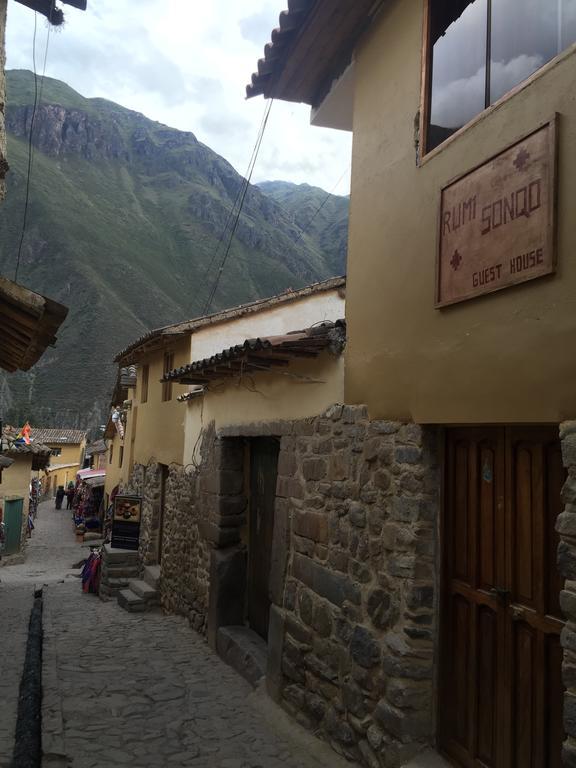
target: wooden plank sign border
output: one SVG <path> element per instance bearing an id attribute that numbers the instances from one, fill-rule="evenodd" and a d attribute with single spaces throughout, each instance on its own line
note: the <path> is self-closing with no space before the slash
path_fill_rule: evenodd
<path id="1" fill-rule="evenodd" d="M 556 117 L 485 162 L 453 180 L 441 189 L 438 234 L 435 307 L 439 308 L 497 291 L 553 273 L 556 269 L 556 191 L 557 121 Z"/>

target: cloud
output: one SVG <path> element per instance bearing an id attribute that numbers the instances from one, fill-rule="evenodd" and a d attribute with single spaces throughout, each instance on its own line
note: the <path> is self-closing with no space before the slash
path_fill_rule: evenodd
<path id="1" fill-rule="evenodd" d="M 485 82 L 485 67 L 481 67 L 471 77 L 454 80 L 443 86 L 435 89 L 434 98 L 434 114 L 432 119 L 435 124 L 448 128 L 457 128 L 465 124 L 483 109 L 483 102 L 479 109 L 479 94 L 484 94 Z M 530 56 L 523 54 L 507 62 L 493 62 L 491 68 L 491 80 L 492 90 L 497 98 L 506 93 L 545 63 L 541 56 Z"/>
<path id="2" fill-rule="evenodd" d="M 89 0 L 86 12 L 66 6 L 66 23 L 60 32 L 51 32 L 46 74 L 64 81 L 85 96 L 106 98 L 172 127 L 191 132 L 226 159 L 241 173 L 245 173 L 255 142 L 265 105 L 263 98 L 245 100 L 245 88 L 281 11 L 287 7 L 287 0 L 214 0 L 203 4 L 182 0 L 148 0 L 135 3 L 131 0 Z M 351 136 L 310 126 L 308 106 L 275 102 L 254 175 L 255 179 L 280 178 L 297 183 L 306 182 L 328 189 L 350 162 Z M 7 41 L 8 67 L 32 69 L 33 11 L 13 1 L 9 6 Z M 38 26 L 36 64 L 41 72 L 47 29 L 43 21 Z"/>
<path id="3" fill-rule="evenodd" d="M 269 40 L 272 27 L 270 23 L 270 12 L 265 9 L 246 18 L 240 19 L 239 24 L 240 30 L 244 39 L 254 43 L 262 48 Z"/>

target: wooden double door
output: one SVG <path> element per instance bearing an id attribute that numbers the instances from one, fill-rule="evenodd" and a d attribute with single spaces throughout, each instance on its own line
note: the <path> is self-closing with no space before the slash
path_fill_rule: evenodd
<path id="1" fill-rule="evenodd" d="M 563 584 L 556 568 L 557 536 L 554 523 L 561 509 L 560 493 L 565 477 L 556 427 L 514 428 L 453 429 L 447 432 L 445 504 L 443 527 L 443 590 L 442 601 L 440 690 L 438 715 L 440 748 L 455 764 L 467 768 L 559 768 L 561 764 L 563 686 L 561 676 L 562 653 L 559 636 L 563 625 L 558 596 Z"/>

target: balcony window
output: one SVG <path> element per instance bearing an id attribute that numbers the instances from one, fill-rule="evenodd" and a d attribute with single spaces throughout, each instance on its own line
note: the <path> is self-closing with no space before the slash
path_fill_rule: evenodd
<path id="1" fill-rule="evenodd" d="M 429 0 L 430 16 L 429 38 L 431 51 L 428 62 L 431 69 L 428 74 L 429 92 L 427 100 L 427 152 L 436 147 L 486 108 L 495 102 L 576 41 L 576 0 L 467 0 Z"/>

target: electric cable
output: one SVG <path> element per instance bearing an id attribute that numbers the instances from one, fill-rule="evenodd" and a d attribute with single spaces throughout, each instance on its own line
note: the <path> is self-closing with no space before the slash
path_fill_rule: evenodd
<path id="1" fill-rule="evenodd" d="M 21 233 L 17 256 L 14 280 L 17 281 L 20 264 L 22 249 L 26 228 L 29 203 L 30 184 L 31 176 L 33 149 L 33 135 L 34 125 L 38 101 L 38 80 L 36 68 L 36 47 L 37 25 L 37 14 L 35 11 L 34 16 L 33 49 L 33 54 L 34 92 L 34 101 L 30 126 L 28 152 L 28 162 L 25 200 Z"/>
<path id="2" fill-rule="evenodd" d="M 274 100 L 272 98 L 268 103 L 265 110 L 259 133 L 257 137 L 248 168 L 247 174 L 242 187 L 242 192 L 233 226 L 231 230 L 226 249 L 213 285 L 203 310 L 203 315 L 207 314 L 215 297 L 224 269 L 226 263 L 229 257 L 234 237 L 238 227 L 243 207 L 251 181 L 253 173 L 261 146 Z"/>

